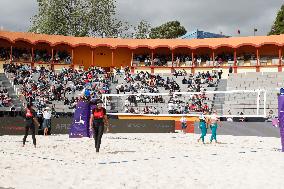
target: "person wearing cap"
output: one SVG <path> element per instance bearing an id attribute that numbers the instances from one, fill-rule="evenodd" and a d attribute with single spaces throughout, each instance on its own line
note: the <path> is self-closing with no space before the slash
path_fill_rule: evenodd
<path id="1" fill-rule="evenodd" d="M 97 152 L 99 152 L 101 141 L 105 127 L 106 125 L 107 129 L 107 133 L 109 130 L 109 126 L 107 117 L 106 113 L 106 109 L 101 105 L 103 105 L 101 100 L 97 100 L 96 104 L 97 104 L 96 108 L 92 110 L 92 113 L 90 119 L 90 123 L 89 127 L 91 131 L 93 128 L 93 135 L 95 142 L 96 153 Z"/>
<path id="2" fill-rule="evenodd" d="M 28 104 L 24 112 L 24 117 L 26 121 L 25 132 L 25 134 L 23 140 L 23 148 L 25 145 L 29 130 L 31 130 L 32 134 L 32 136 L 34 147 L 36 147 L 35 129 L 35 125 L 37 125 L 39 128 L 39 123 L 36 117 L 36 113 L 34 109 L 32 104 Z"/>
<path id="3" fill-rule="evenodd" d="M 46 107 L 43 112 L 43 120 L 44 118 L 42 128 L 44 131 L 44 136 L 48 135 L 48 131 L 51 127 L 51 112 L 49 107 Z"/>
<path id="4" fill-rule="evenodd" d="M 204 145 L 205 143 L 205 137 L 207 133 L 207 121 L 205 117 L 206 113 L 206 111 L 203 111 L 205 112 L 201 114 L 199 118 L 199 127 L 201 131 L 201 135 L 199 139 L 198 138 L 198 142 L 199 142 L 201 138 Z"/>

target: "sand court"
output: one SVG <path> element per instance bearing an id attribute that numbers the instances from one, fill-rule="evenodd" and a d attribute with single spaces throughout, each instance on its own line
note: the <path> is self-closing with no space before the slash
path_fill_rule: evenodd
<path id="1" fill-rule="evenodd" d="M 280 152 L 280 139 L 276 138 L 229 136 L 217 136 L 222 144 L 208 144 L 196 143 L 199 135 L 176 133 L 172 134 L 104 134 L 100 154 L 95 153 L 94 141 L 88 138 L 78 139 L 69 139 L 67 135 L 59 135 L 47 137 L 37 136 L 38 148 L 33 148 L 31 137 L 28 137 L 28 142 L 25 147 L 21 147 L 22 136 L 0 136 L 0 187 L 10 188 L 99 188 L 103 187 L 110 188 L 187 188 L 191 187 L 198 188 L 280 188 L 284 178 L 283 172 L 284 168 L 283 153 Z M 207 135 L 207 142 L 211 135 Z"/>

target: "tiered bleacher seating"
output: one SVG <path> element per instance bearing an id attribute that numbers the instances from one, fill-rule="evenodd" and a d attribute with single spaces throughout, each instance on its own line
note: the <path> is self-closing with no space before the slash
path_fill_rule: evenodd
<path id="1" fill-rule="evenodd" d="M 231 74 L 228 79 L 227 90 L 252 90 L 263 89 L 267 91 L 266 99 L 267 97 L 266 106 L 266 113 L 272 110 L 276 114 L 278 110 L 277 94 L 282 86 L 283 88 L 284 80 L 284 73 L 278 72 L 280 73 L 263 73 L 251 73 Z M 257 108 L 257 95 L 254 93 L 242 93 L 238 94 L 226 94 L 225 96 L 223 109 L 224 115 L 230 110 L 232 114 L 236 115 L 238 112 L 242 112 L 245 114 L 256 115 L 257 113 L 256 106 Z M 263 112 L 264 102 L 263 95 L 261 95 L 260 102 L 260 109 L 259 113 L 261 114 L 265 113 Z"/>
<path id="2" fill-rule="evenodd" d="M 138 106 L 137 106 L 140 111 L 141 112 L 146 106 L 151 107 L 156 107 L 160 114 L 168 114 L 168 101 L 170 100 L 170 96 L 168 95 L 164 95 L 166 96 L 163 96 L 165 103 L 150 103 L 144 104 L 146 103 L 138 103 Z M 125 100 L 127 99 L 127 95 L 122 97 L 112 97 L 111 104 L 108 104 L 108 110 L 110 110 L 121 113 L 124 113 L 125 109 Z M 184 76 L 180 76 L 176 77 L 171 74 L 159 74 L 162 78 L 166 80 L 167 77 L 171 79 L 174 79 L 180 87 L 180 91 L 183 92 L 187 92 L 188 90 L 188 84 L 183 84 L 182 81 L 183 80 Z M 214 94 L 206 94 L 207 98 L 209 98 L 205 101 L 211 110 L 213 101 Z M 128 85 L 129 85 L 124 79 L 124 75 L 118 75 L 117 78 L 119 84 Z M 212 91 L 216 90 L 216 87 L 208 87 L 208 84 L 201 84 L 201 87 L 205 89 L 207 91 Z M 186 103 L 189 99 L 189 95 L 181 95 L 183 96 L 178 98 Z M 158 87 L 159 93 L 169 93 L 169 90 L 165 90 L 165 88 L 163 87 Z M 115 86 L 117 85 L 112 85 L 111 90 L 114 95 L 116 93 Z M 132 94 L 132 92 L 125 92 L 125 94 Z M 214 78 L 214 82 L 216 82 L 218 78 Z M 141 83 L 140 81 L 136 81 L 137 83 Z M 188 78 L 188 76 L 184 77 L 187 78 Z"/>
<path id="3" fill-rule="evenodd" d="M 141 112 L 146 107 L 156 107 L 160 114 L 168 114 L 168 103 L 170 100 L 170 95 L 165 95 L 167 96 L 163 96 L 163 103 L 159 102 L 160 103 L 138 103 L 137 107 Z M 54 108 L 56 112 L 70 113 L 74 112 L 74 107 L 76 106 L 71 107 L 70 105 L 65 105 L 63 100 L 50 100 L 50 103 L 45 105 L 51 107 L 49 108 Z M 108 110 L 115 111 L 121 113 L 125 112 L 125 101 L 127 97 L 126 96 L 120 97 L 115 100 L 113 98 L 112 101 L 116 103 L 109 104 Z M 168 78 L 175 81 L 178 85 L 180 89 L 179 91 L 184 92 L 188 92 L 188 84 L 183 84 L 184 76 L 175 76 L 171 74 L 162 74 L 161 77 L 165 80 Z M 110 93 L 116 94 L 116 86 L 121 84 L 126 85 L 130 85 L 124 80 L 125 74 L 126 73 L 116 74 L 114 79 L 116 82 L 110 84 Z M 23 90 L 23 85 L 14 82 L 14 89 L 17 94 L 21 97 L 22 102 L 27 103 L 26 100 L 27 100 L 21 93 Z M 76 90 L 75 93 L 66 93 L 65 97 L 69 100 L 78 97 L 82 94 L 82 90 Z M 33 70 L 30 78 L 31 80 L 30 82 L 38 83 L 40 75 L 39 71 Z M 208 106 L 211 111 L 214 94 L 206 94 L 206 98 L 205 102 Z M 208 87 L 208 83 L 204 83 L 206 84 L 201 84 L 201 88 L 203 88 L 207 91 L 212 91 L 216 90 L 216 87 Z M 184 106 L 189 99 L 189 95 L 183 95 L 177 98 L 185 103 L 180 104 Z M 159 93 L 170 93 L 170 91 L 164 88 L 159 86 L 158 89 Z M 12 84 L 14 81 L 15 75 L 12 73 L 6 73 Z M 36 107 L 38 105 L 38 101 L 36 99 L 35 103 Z M 53 81 L 48 80 L 50 86 Z M 216 82 L 217 78 L 213 78 L 214 82 Z M 134 81 L 137 83 L 141 83 L 141 81 Z M 99 77 L 104 75 L 97 74 Z M 189 75 L 184 78 L 188 79 Z M 132 76 L 136 76 L 133 73 Z M 69 85 L 67 84 L 66 88 Z"/>
<path id="4" fill-rule="evenodd" d="M 12 85 L 7 78 L 4 73 L 0 73 L 0 88 L 7 89 L 9 98 L 11 99 L 7 106 L 2 106 L 0 107 L 0 111 L 10 111 L 11 107 L 15 107 L 16 110 L 21 108 L 21 103 L 18 98 L 16 94 L 15 95 L 13 87 Z M 2 95 L 1 93 L 0 95 Z"/>

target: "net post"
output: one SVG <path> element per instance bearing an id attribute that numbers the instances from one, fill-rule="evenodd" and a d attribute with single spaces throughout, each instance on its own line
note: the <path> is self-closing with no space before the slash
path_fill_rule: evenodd
<path id="1" fill-rule="evenodd" d="M 267 93 L 265 89 L 264 91 L 264 117 L 266 117 L 266 104 L 267 98 L 266 100 L 267 96 L 266 98 Z"/>
<path id="2" fill-rule="evenodd" d="M 259 115 L 259 111 L 260 101 L 260 91 L 258 88 L 257 93 L 257 115 Z"/>

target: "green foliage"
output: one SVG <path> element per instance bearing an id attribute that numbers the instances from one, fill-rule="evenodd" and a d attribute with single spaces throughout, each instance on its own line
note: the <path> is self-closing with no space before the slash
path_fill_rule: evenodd
<path id="1" fill-rule="evenodd" d="M 276 20 L 275 20 L 270 32 L 269 31 L 268 35 L 275 35 L 284 34 L 284 4 L 283 4 L 277 15 Z"/>
<path id="2" fill-rule="evenodd" d="M 186 32 L 185 28 L 177 21 L 168 22 L 158 27 L 151 29 L 151 25 L 147 21 L 143 20 L 135 27 L 130 29 L 130 25 L 126 22 L 119 21 L 116 17 L 116 0 L 37 0 L 38 4 L 38 14 L 32 18 L 32 25 L 28 31 L 38 33 L 72 36 L 89 36 L 112 37 L 133 38 L 144 39 L 150 36 L 150 38 L 176 38 L 185 34 Z"/>
<path id="3" fill-rule="evenodd" d="M 151 26 L 147 21 L 143 20 L 141 21 L 140 21 L 138 25 L 135 28 L 134 26 L 134 31 L 135 31 L 134 35 L 136 39 L 144 39 L 148 38 L 149 34 L 150 34 Z"/>
<path id="4" fill-rule="evenodd" d="M 88 0 L 89 2 L 89 10 L 90 32 L 93 37 L 94 36 L 116 37 L 120 36 L 122 37 L 123 33 L 129 29 L 129 27 L 128 23 L 120 21 L 119 20 L 115 18 L 116 14 L 115 9 L 116 9 L 115 2 L 114 0 Z"/>
<path id="5" fill-rule="evenodd" d="M 155 38 L 164 39 L 170 39 L 177 38 L 183 35 L 187 32 L 185 28 L 182 26 L 181 25 L 179 21 L 171 21 L 162 25 L 151 29 L 150 36 L 150 38 L 157 39 Z"/>
<path id="6" fill-rule="evenodd" d="M 32 21 L 32 25 L 30 29 L 31 32 L 41 33 L 48 34 L 69 35 L 74 36 L 95 36 L 116 37 L 129 28 L 127 24 L 117 20 L 115 17 L 116 12 L 115 11 L 116 8 L 114 0 L 37 0 L 39 8 L 38 14 L 33 17 Z"/>

